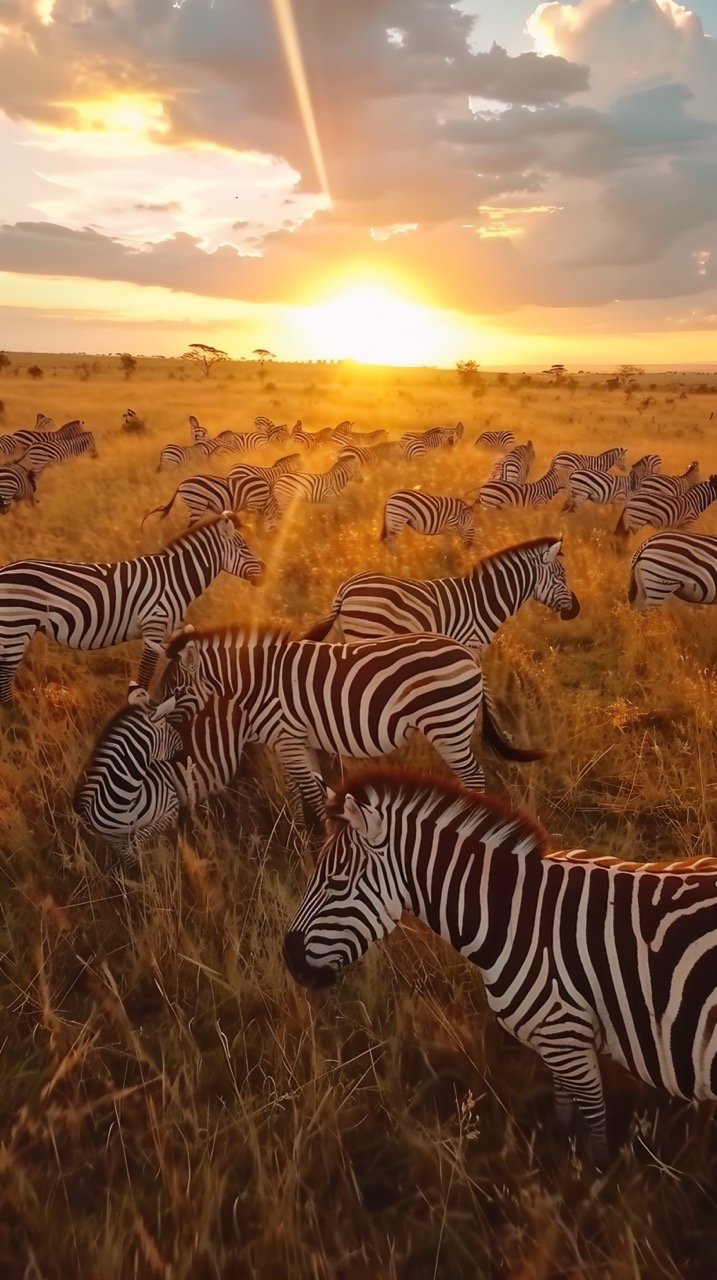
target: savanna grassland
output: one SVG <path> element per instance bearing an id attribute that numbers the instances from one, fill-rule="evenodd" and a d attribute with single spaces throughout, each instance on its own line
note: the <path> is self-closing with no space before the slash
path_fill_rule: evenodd
<path id="1" fill-rule="evenodd" d="M 293 820 L 271 758 L 254 748 L 235 790 L 130 861 L 121 862 L 80 833 L 71 810 L 74 784 L 100 728 L 122 704 L 140 652 L 137 644 L 88 654 L 62 650 L 37 637 L 16 681 L 16 707 L 0 714 L 0 983 L 0 1275 L 3 1280 L 122 1280 L 131 1276 L 172 1280 L 390 1280 L 707 1278 L 717 1274 L 717 1130 L 710 1108 L 682 1105 L 605 1069 L 615 1164 L 600 1179 L 553 1127 L 550 1081 L 538 1058 L 506 1036 L 485 1013 L 480 981 L 468 965 L 415 922 L 407 922 L 328 993 L 307 994 L 292 983 L 281 961 L 280 941 L 317 851 Z M 139 528 L 144 512 L 169 498 L 181 475 L 154 471 L 163 442 L 188 442 L 188 412 L 209 429 L 250 429 L 255 413 L 316 429 L 349 417 L 362 429 L 402 430 L 464 420 L 465 442 L 417 464 L 386 463 L 328 507 L 304 508 L 274 536 L 246 517 L 246 537 L 268 566 L 258 588 L 223 576 L 189 611 L 194 623 L 254 620 L 301 630 L 327 611 L 339 582 L 363 569 L 426 577 L 467 572 L 474 558 L 456 539 L 404 535 L 393 553 L 378 543 L 383 501 L 393 488 L 415 485 L 458 496 L 482 481 L 495 457 L 471 444 L 485 426 L 510 428 L 536 444 L 536 477 L 559 448 L 629 447 L 631 461 L 656 450 L 672 472 L 699 458 L 705 476 L 717 468 L 717 378 L 647 374 L 631 399 L 588 374 L 571 390 L 492 375 L 481 398 L 460 387 L 454 372 L 362 369 L 350 366 L 273 366 L 262 383 L 256 365 L 225 365 L 208 380 L 169 361 L 146 361 L 127 382 L 114 362 L 40 356 L 41 381 L 7 371 L 0 377 L 5 432 L 33 425 L 37 409 L 61 422 L 79 415 L 95 433 L 100 454 L 50 469 L 39 480 L 37 509 L 21 505 L 0 522 L 0 564 L 23 556 L 110 561 L 157 549 L 187 523 L 182 507 Z M 531 603 L 504 627 L 483 663 L 506 728 L 517 743 L 548 748 L 544 762 L 518 767 L 484 756 L 491 788 L 541 820 L 557 847 L 581 844 L 639 858 L 715 853 L 717 612 L 674 603 L 643 617 L 627 604 L 629 554 L 612 546 L 615 510 L 589 507 L 564 516 L 561 499 L 538 512 L 478 513 L 477 555 L 544 533 L 565 533 L 566 571 L 583 611 L 570 623 Z M 440 760 L 414 744 L 400 758 L 439 771 Z M 124 433 L 121 413 L 130 404 L 147 422 L 142 434 Z M 224 473 L 239 460 L 225 453 L 201 469 Z M 306 464 L 324 470 L 336 454 L 329 448 Z M 714 509 L 697 526 L 717 534 Z M 281 446 L 254 459 L 266 463 L 289 450 Z"/>

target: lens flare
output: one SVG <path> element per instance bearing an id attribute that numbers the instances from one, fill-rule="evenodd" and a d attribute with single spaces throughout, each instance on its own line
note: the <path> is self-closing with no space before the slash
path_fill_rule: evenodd
<path id="1" fill-rule="evenodd" d="M 327 200 L 331 200 L 326 171 L 310 95 L 296 26 L 290 0 L 271 0 L 275 17 L 304 128 L 321 189 Z"/>

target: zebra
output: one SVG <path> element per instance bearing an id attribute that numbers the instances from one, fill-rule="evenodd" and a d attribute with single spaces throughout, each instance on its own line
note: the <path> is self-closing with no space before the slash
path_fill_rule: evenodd
<path id="1" fill-rule="evenodd" d="M 280 475 L 298 473 L 301 465 L 301 454 L 294 453 L 281 458 L 270 467 L 260 467 L 247 464 L 241 464 L 233 468 L 227 476 L 231 499 L 231 506 L 234 511 L 244 510 L 264 512 L 271 499 L 272 489 Z"/>
<path id="2" fill-rule="evenodd" d="M 188 446 L 184 446 L 173 443 L 166 444 L 161 450 L 158 464 L 156 471 L 184 466 L 188 463 L 207 458 L 220 447 L 217 440 L 206 437 L 198 440 Z"/>
<path id="3" fill-rule="evenodd" d="M 377 465 L 390 458 L 402 457 L 402 452 L 397 442 L 382 442 L 371 446 L 366 446 L 351 444 L 341 449 L 337 461 L 342 462 L 353 460 L 358 461 L 362 467 Z"/>
<path id="4" fill-rule="evenodd" d="M 268 443 L 279 444 L 283 444 L 289 439 L 289 431 L 285 424 L 277 425 L 270 419 L 263 416 L 257 416 L 254 420 L 254 426 L 257 431 L 265 431 Z"/>
<path id="5" fill-rule="evenodd" d="M 42 423 L 42 427 L 29 430 L 22 430 L 15 433 L 13 437 L 17 447 L 22 449 L 26 452 L 28 448 L 49 441 L 55 441 L 77 436 L 83 432 L 85 425 L 82 420 L 76 419 L 63 424 L 60 428 L 56 428 L 53 420 L 41 414 L 37 414 L 37 423 Z"/>
<path id="6" fill-rule="evenodd" d="M 348 420 L 344 420 L 332 430 L 330 439 L 332 444 L 339 446 L 340 449 L 352 443 L 353 437 L 353 423 Z M 320 432 L 318 436 L 323 436 L 324 432 Z"/>
<path id="7" fill-rule="evenodd" d="M 6 466 L 0 467 L 0 516 L 8 513 L 13 502 L 25 500 L 32 505 L 36 504 L 35 496 L 37 484 L 34 472 L 26 470 L 23 466 L 17 463 L 12 463 Z"/>
<path id="8" fill-rule="evenodd" d="M 433 635 L 394 636 L 348 645 L 319 644 L 290 638 L 286 633 L 254 629 L 229 628 L 204 632 L 185 631 L 171 639 L 157 665 L 149 692 L 154 700 L 175 696 L 185 715 L 201 708 L 212 694 L 239 699 L 244 713 L 245 741 L 267 744 L 277 752 L 292 793 L 299 798 L 310 826 L 324 818 L 324 787 L 315 751 L 319 749 L 345 756 L 372 757 L 392 752 L 419 731 L 432 743 L 448 767 L 468 786 L 483 790 L 486 779 L 471 750 L 471 738 L 478 712 L 482 709 L 482 739 L 504 758 L 526 761 L 541 758 L 544 752 L 518 749 L 503 738 L 495 722 L 493 705 L 473 653 L 450 638 Z"/>
<path id="9" fill-rule="evenodd" d="M 400 437 L 399 442 L 405 458 L 410 461 L 427 455 L 430 451 L 443 447 L 453 447 L 462 437 L 464 428 L 462 422 L 458 422 L 455 427 L 441 427 L 431 428 L 423 432 L 407 432 Z"/>
<path id="10" fill-rule="evenodd" d="M 597 455 L 589 455 L 570 452 L 566 451 L 557 453 L 552 460 L 551 468 L 559 468 L 569 474 L 578 469 L 594 471 L 608 471 L 613 467 L 617 467 L 621 471 L 625 471 L 627 467 L 627 452 L 625 448 L 616 447 L 604 451 Z"/>
<path id="11" fill-rule="evenodd" d="M 516 444 L 516 439 L 514 433 L 509 430 L 489 430 L 481 433 L 474 443 L 478 446 L 486 448 L 497 448 L 504 451 L 509 449 Z"/>
<path id="12" fill-rule="evenodd" d="M 374 445 L 385 442 L 388 434 L 385 429 L 376 429 L 372 431 L 352 430 L 350 432 L 349 444 L 361 447 L 368 448 Z"/>
<path id="13" fill-rule="evenodd" d="M 552 1075 L 559 1121 L 567 1128 L 577 1112 L 588 1128 L 590 1156 L 599 1167 L 608 1163 L 605 1108 L 598 1053 L 605 1053 L 642 1080 L 685 1099 L 717 1099 L 717 981 L 713 959 L 717 942 L 717 860 L 704 857 L 669 863 L 636 863 L 579 850 L 548 852 L 545 834 L 533 821 L 491 797 L 472 794 L 446 781 L 385 770 L 347 777 L 341 789 L 327 795 L 328 836 L 284 940 L 283 957 L 293 978 L 310 989 L 328 986 L 374 942 L 391 933 L 405 911 L 419 918 L 480 970 L 489 1007 L 506 1030 L 540 1055 Z"/>
<path id="14" fill-rule="evenodd" d="M 641 493 L 646 494 L 682 494 L 694 487 L 700 480 L 699 462 L 693 461 L 681 475 L 673 475 L 653 474 L 646 476 L 641 485 Z"/>
<path id="15" fill-rule="evenodd" d="M 156 662 L 157 646 L 182 623 L 188 605 L 204 591 L 223 570 L 255 585 L 264 568 L 237 530 L 230 512 L 185 534 L 159 552 L 122 562 L 85 564 L 32 560 L 18 561 L 0 568 L 0 704 L 9 704 L 14 675 L 34 634 L 39 631 L 64 646 L 80 649 L 98 649 L 141 638 L 143 643 L 138 680 L 145 686 Z"/>
<path id="16" fill-rule="evenodd" d="M 131 408 L 127 408 L 122 415 L 122 422 L 124 427 L 130 431 L 138 429 L 141 422 L 140 418 L 136 411 Z"/>
<path id="17" fill-rule="evenodd" d="M 62 436 L 59 429 L 52 437 L 30 446 L 18 461 L 27 469 L 37 475 L 48 466 L 86 454 L 95 459 L 98 455 L 94 433 L 83 431 Z"/>
<path id="18" fill-rule="evenodd" d="M 497 509 L 508 506 L 525 507 L 535 507 L 544 505 L 551 501 L 558 491 L 568 486 L 568 480 L 564 471 L 551 465 L 550 469 L 538 480 L 521 484 L 493 481 L 489 481 L 480 488 L 478 504 L 483 508 Z"/>
<path id="19" fill-rule="evenodd" d="M 505 548 L 482 560 L 468 576 L 434 580 L 406 580 L 367 573 L 352 576 L 339 587 L 330 613 L 314 625 L 304 638 L 316 641 L 324 640 L 335 623 L 339 626 L 343 640 L 362 640 L 389 634 L 412 632 L 434 632 L 446 635 L 479 654 L 481 648 L 489 645 L 506 619 L 516 613 L 527 600 L 534 599 L 556 612 L 564 621 L 576 617 L 580 611 L 580 603 L 567 584 L 560 538 L 546 536 Z"/>
<path id="20" fill-rule="evenodd" d="M 313 504 L 323 503 L 340 494 L 351 479 L 358 478 L 360 464 L 356 459 L 345 462 L 337 462 L 327 472 L 321 473 L 284 474 L 279 476 L 272 488 L 270 500 L 264 510 L 265 526 L 267 530 L 274 529 L 287 509 L 300 499 Z"/>
<path id="21" fill-rule="evenodd" d="M 265 430 L 242 433 L 231 430 L 224 430 L 217 435 L 216 440 L 217 447 L 227 451 L 240 453 L 256 451 L 266 446 L 270 439 Z"/>
<path id="22" fill-rule="evenodd" d="M 466 548 L 473 546 L 475 534 L 474 508 L 460 498 L 445 497 L 408 489 L 393 492 L 386 501 L 380 540 L 390 545 L 401 530 L 408 528 L 425 535 L 435 535 L 445 532 L 455 532 L 460 535 Z"/>
<path id="23" fill-rule="evenodd" d="M 327 428 L 322 432 L 312 433 L 304 430 L 302 424 L 301 420 L 297 420 L 290 434 L 289 438 L 292 444 L 299 444 L 310 450 L 322 444 L 329 443 L 333 438 L 333 430 Z"/>
<path id="24" fill-rule="evenodd" d="M 193 528 L 207 511 L 222 512 L 226 510 L 234 510 L 229 483 L 227 479 L 206 474 L 200 474 L 186 479 L 179 484 L 168 502 L 145 513 L 140 525 L 142 529 L 148 517 L 160 512 L 160 519 L 164 520 L 178 500 L 183 501 L 190 513 L 189 528 Z"/>
<path id="25" fill-rule="evenodd" d="M 570 498 L 563 509 L 568 512 L 574 512 L 587 501 L 600 505 L 610 505 L 628 497 L 637 487 L 636 479 L 632 470 L 627 474 L 617 474 L 606 472 L 577 469 L 570 476 L 567 482 Z"/>
<path id="26" fill-rule="evenodd" d="M 643 493 L 644 484 L 628 501 L 622 511 L 615 530 L 615 535 L 624 539 L 632 532 L 649 525 L 658 528 L 684 528 L 695 522 L 699 517 L 717 498 L 717 474 L 713 474 L 705 481 L 697 484 L 682 494 Z"/>
<path id="27" fill-rule="evenodd" d="M 662 466 L 662 460 L 660 456 L 655 454 L 646 454 L 630 467 L 630 472 L 635 478 L 635 488 L 648 476 L 652 476 L 659 472 Z"/>
<path id="28" fill-rule="evenodd" d="M 515 446 L 508 451 L 503 458 L 496 462 L 489 473 L 488 482 L 498 481 L 502 483 L 521 484 L 525 482 L 535 459 L 535 451 L 532 441 L 528 440 L 525 444 Z"/>
<path id="29" fill-rule="evenodd" d="M 2 434 L 0 437 L 0 455 L 7 455 L 9 459 L 18 452 L 19 448 L 18 444 L 15 438 L 12 434 Z"/>
<path id="30" fill-rule="evenodd" d="M 699 604 L 717 604 L 717 537 L 704 535 L 669 532 L 654 535 L 641 544 L 632 560 L 628 598 L 630 603 L 636 608 L 662 604 L 671 594 L 681 600 Z"/>
<path id="31" fill-rule="evenodd" d="M 161 832 L 178 818 L 179 812 L 226 788 L 238 772 L 244 737 L 243 714 L 237 700 L 210 698 L 203 709 L 189 720 L 176 710 L 176 700 L 173 696 L 161 704 L 153 704 L 144 688 L 131 684 L 126 706 L 110 721 L 98 739 L 75 788 L 73 807 L 87 830 L 113 843 L 137 843 Z"/>

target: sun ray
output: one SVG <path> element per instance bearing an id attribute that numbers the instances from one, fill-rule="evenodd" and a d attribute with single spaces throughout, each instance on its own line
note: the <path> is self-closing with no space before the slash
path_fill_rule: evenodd
<path id="1" fill-rule="evenodd" d="M 290 0 L 271 0 L 275 17 L 299 109 L 322 192 L 330 203 L 331 199 L 325 166 L 313 109 L 294 16 Z"/>

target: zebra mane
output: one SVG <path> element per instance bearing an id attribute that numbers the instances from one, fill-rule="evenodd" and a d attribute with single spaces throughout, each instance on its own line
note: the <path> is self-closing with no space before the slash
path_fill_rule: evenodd
<path id="1" fill-rule="evenodd" d="M 545 535 L 503 548 L 484 557 L 475 564 L 471 575 L 476 576 L 497 561 L 502 560 L 509 555 L 518 555 L 523 552 L 544 550 L 562 540 L 560 536 L 552 536 Z"/>
<path id="2" fill-rule="evenodd" d="M 200 524 L 176 536 L 165 544 L 159 554 L 163 554 L 182 546 L 191 544 L 200 530 L 211 528 L 227 518 L 231 519 L 236 530 L 241 532 L 241 524 L 235 513 L 227 512 L 204 521 Z"/>
<path id="3" fill-rule="evenodd" d="M 285 641 L 295 639 L 288 629 L 251 624 L 243 626 L 239 624 L 227 624 L 227 625 L 201 629 L 187 628 L 173 635 L 165 647 L 165 657 L 169 662 L 179 655 L 190 641 L 196 642 L 200 645 L 216 641 L 228 647 L 234 644 L 253 640 Z"/>
<path id="4" fill-rule="evenodd" d="M 633 861 L 616 855 L 604 854 L 581 849 L 574 849 L 549 852 L 543 855 L 546 860 L 584 864 L 622 870 L 632 873 L 673 874 L 705 873 L 705 874 L 717 875 L 717 859 L 706 855 L 665 861 Z"/>
<path id="5" fill-rule="evenodd" d="M 499 798 L 469 791 L 460 783 L 434 775 L 390 766 L 379 767 L 350 775 L 332 792 L 326 806 L 326 816 L 333 821 L 341 820 L 347 795 L 351 795 L 358 804 L 372 804 L 385 798 L 400 802 L 404 800 L 423 800 L 431 816 L 450 816 L 457 825 L 480 826 L 484 836 L 487 828 L 509 829 L 516 835 L 516 842 L 524 842 L 523 852 L 540 857 L 547 854 L 547 834 L 540 825 L 527 816 L 515 811 Z"/>

